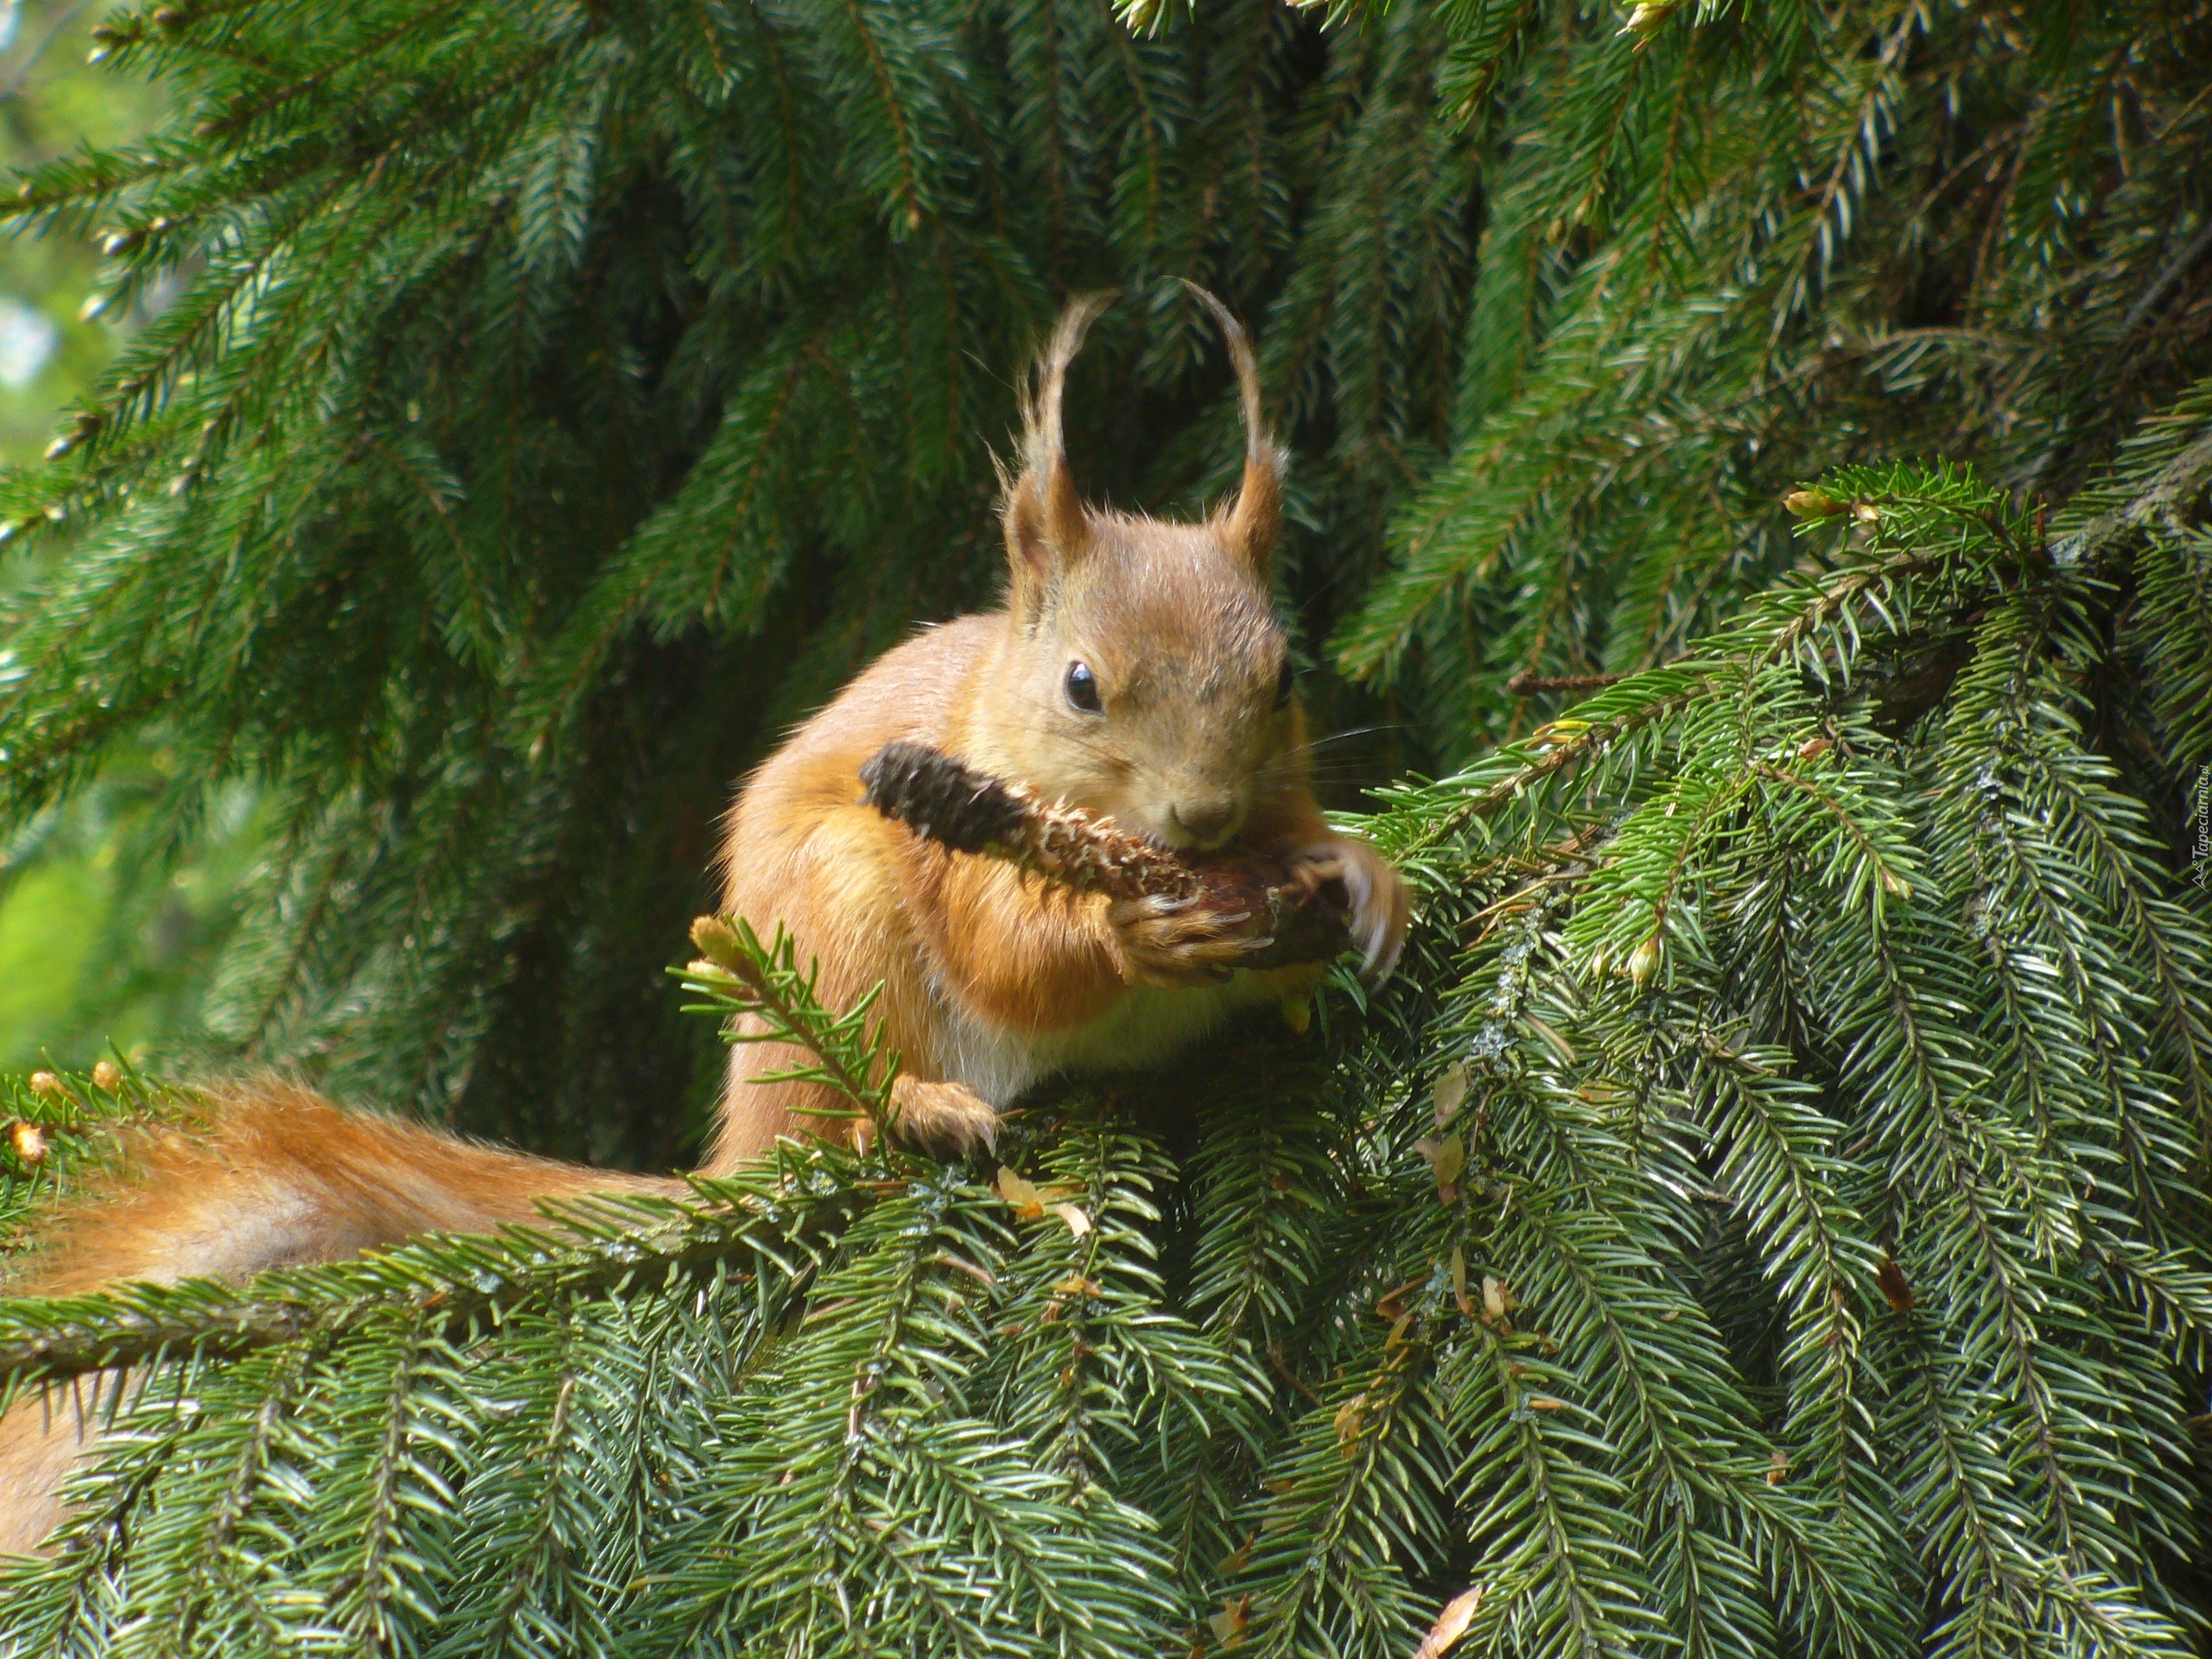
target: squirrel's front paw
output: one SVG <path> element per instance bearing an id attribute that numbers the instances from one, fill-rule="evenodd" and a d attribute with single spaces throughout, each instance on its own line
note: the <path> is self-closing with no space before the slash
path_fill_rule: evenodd
<path id="1" fill-rule="evenodd" d="M 1403 945 L 1410 913 L 1410 892 L 1396 871 L 1371 845 L 1352 838 L 1334 836 L 1293 852 L 1289 860 L 1293 874 L 1310 890 L 1330 880 L 1340 881 L 1351 904 L 1348 926 L 1355 945 L 1362 953 L 1362 977 L 1371 984 L 1381 983 L 1395 968 Z"/>
<path id="2" fill-rule="evenodd" d="M 1107 915 L 1121 951 L 1122 976 L 1131 982 L 1174 988 L 1222 982 L 1253 952 L 1273 941 L 1254 933 L 1249 910 L 1219 911 L 1206 908 L 1203 898 L 1172 899 L 1155 895 L 1115 901 Z"/>
<path id="3" fill-rule="evenodd" d="M 929 1082 L 902 1073 L 893 1083 L 890 1097 L 897 1114 L 894 1133 L 902 1142 L 921 1149 L 964 1157 L 978 1148 L 994 1150 L 1000 1120 L 997 1110 L 961 1083 Z"/>

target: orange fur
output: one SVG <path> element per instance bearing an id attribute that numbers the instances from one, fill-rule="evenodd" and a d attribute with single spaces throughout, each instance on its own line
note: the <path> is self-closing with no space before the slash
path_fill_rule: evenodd
<path id="1" fill-rule="evenodd" d="M 1266 573 L 1280 512 L 1277 453 L 1260 424 L 1256 369 L 1242 333 L 1220 309 L 1242 386 L 1249 431 L 1238 495 L 1201 524 L 1170 524 L 1086 508 L 1068 472 L 1059 432 L 1064 371 L 1096 307 L 1079 303 L 1069 311 L 1044 358 L 1003 521 L 1010 570 L 1007 608 L 923 631 L 864 672 L 749 779 L 730 814 L 723 853 L 726 907 L 766 936 L 781 926 L 817 966 L 823 1001 L 848 1006 L 880 982 L 877 1016 L 904 1066 L 894 1097 L 907 1133 L 963 1146 L 991 1138 L 998 1109 L 1036 1079 L 1060 1069 L 1146 1064 L 1190 1042 L 1239 1006 L 1278 1000 L 1313 983 L 1320 968 L 1231 972 L 1242 943 L 1233 919 L 1067 892 L 988 859 L 951 854 L 860 805 L 860 766 L 890 740 L 918 740 L 1179 847 L 1245 847 L 1346 880 L 1370 972 L 1388 972 L 1407 920 L 1403 885 L 1373 850 L 1328 831 L 1308 783 L 1304 722 L 1287 685 Z M 353 1255 L 431 1229 L 479 1230 L 532 1215 L 536 1200 L 600 1191 L 681 1191 L 680 1185 L 566 1166 L 337 1109 L 296 1087 L 264 1082 L 210 1091 L 212 1135 L 200 1143 L 151 1133 L 135 1150 L 134 1177 L 63 1218 L 18 1293 L 63 1294 L 125 1280 L 224 1277 Z M 703 1173 L 725 1174 L 783 1137 L 831 1132 L 823 1085 L 754 1079 L 804 1061 L 786 1046 L 761 1042 L 732 1048 L 717 1139 Z M 75 1419 L 32 1404 L 0 1425 L 0 1549 L 29 1547 L 54 1519 L 52 1489 L 80 1450 Z M 1094 677 L 1098 707 L 1079 706 L 1067 678 L 1078 661 Z"/>
<path id="2" fill-rule="evenodd" d="M 68 1395 L 26 1401 L 0 1421 L 0 1555 L 31 1553 L 61 1519 L 59 1489 L 94 1442 L 90 1425 L 99 1418 L 100 1399 Z M 83 1395 L 94 1395 L 119 1385 L 111 1376 L 98 1374 L 88 1380 Z"/>

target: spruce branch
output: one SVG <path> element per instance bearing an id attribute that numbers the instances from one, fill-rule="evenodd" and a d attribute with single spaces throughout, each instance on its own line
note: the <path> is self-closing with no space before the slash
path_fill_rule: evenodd
<path id="1" fill-rule="evenodd" d="M 264 1275 L 243 1289 L 208 1281 L 129 1285 L 88 1297 L 0 1304 L 0 1388 L 8 1398 L 68 1376 L 173 1360 L 216 1361 L 360 1328 L 382 1310 L 410 1310 L 425 1320 L 426 1340 L 451 1340 L 559 1297 L 609 1294 L 625 1284 L 693 1279 L 757 1249 L 805 1243 L 813 1232 L 844 1224 L 855 1207 L 901 1184 L 896 1175 L 860 1180 L 860 1167 L 826 1151 L 731 1182 L 698 1182 L 692 1200 L 611 1194 L 542 1205 L 544 1225 L 409 1244 L 359 1262 Z M 892 1073 L 865 1020 L 871 998 L 838 1016 L 822 1008 L 785 937 L 764 946 L 744 924 L 701 917 L 693 933 L 710 958 L 680 971 L 687 988 L 709 996 L 704 1012 L 758 1018 L 768 1036 L 805 1048 L 814 1062 L 793 1074 L 830 1083 L 864 1112 L 885 1113 Z M 76 1121 L 89 1097 L 116 1118 L 152 1098 L 198 1103 L 191 1094 L 142 1084 L 117 1070 L 110 1089 L 57 1079 L 43 1091 L 25 1089 L 26 1097 Z M 822 1191 L 829 1158 L 844 1179 L 795 1231 L 786 1212 L 795 1180 Z"/>
<path id="2" fill-rule="evenodd" d="M 50 1382 L 175 1359 L 220 1360 L 360 1327 L 381 1310 L 410 1309 L 424 1316 L 428 1334 L 453 1340 L 559 1296 L 606 1295 L 623 1286 L 684 1280 L 757 1251 L 802 1244 L 813 1231 L 833 1231 L 848 1218 L 851 1206 L 889 1182 L 799 1208 L 796 1227 L 784 1183 L 799 1173 L 794 1170 L 730 1183 L 699 1182 L 696 1201 L 622 1195 L 544 1205 L 545 1226 L 507 1229 L 495 1235 L 428 1237 L 362 1261 L 262 1275 L 243 1288 L 210 1280 L 125 1285 L 86 1297 L 0 1303 L 0 1377 L 13 1400 Z"/>

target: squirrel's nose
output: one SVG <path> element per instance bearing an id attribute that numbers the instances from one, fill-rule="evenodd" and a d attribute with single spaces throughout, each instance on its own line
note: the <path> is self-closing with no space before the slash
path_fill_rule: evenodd
<path id="1" fill-rule="evenodd" d="M 1231 794 L 1178 800 L 1170 806 L 1170 817 L 1200 846 L 1209 846 L 1221 839 L 1237 814 L 1237 802 Z"/>

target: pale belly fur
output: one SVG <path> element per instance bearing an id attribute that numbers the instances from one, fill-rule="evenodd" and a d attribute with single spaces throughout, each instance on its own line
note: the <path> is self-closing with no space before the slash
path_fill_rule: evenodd
<path id="1" fill-rule="evenodd" d="M 1057 1073 L 1137 1069 L 1157 1062 L 1185 1048 L 1239 1010 L 1274 1000 L 1279 994 L 1249 973 L 1240 972 L 1224 985 L 1169 990 L 1138 985 L 1125 992 L 1108 1014 L 1087 1024 L 1047 1032 L 1019 1033 L 988 1026 L 940 1000 L 939 1007 L 945 1038 L 945 1075 L 965 1085 L 994 1107 L 1004 1108 L 1030 1085 Z"/>

